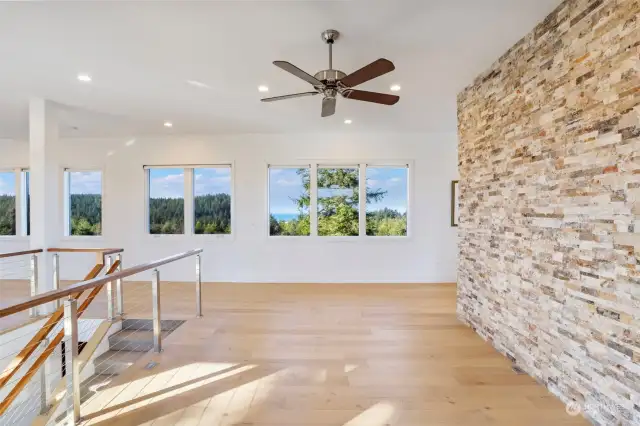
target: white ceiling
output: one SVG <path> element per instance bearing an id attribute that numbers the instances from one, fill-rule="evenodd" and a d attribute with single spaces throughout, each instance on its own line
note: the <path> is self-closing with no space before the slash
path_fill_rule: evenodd
<path id="1" fill-rule="evenodd" d="M 456 94 L 555 8 L 561 0 L 266 1 L 157 2 L 136 1 L 0 2 L 0 137 L 27 137 L 28 98 L 37 95 L 70 106 L 63 112 L 61 132 L 66 136 L 104 137 L 142 135 L 345 131 L 344 118 L 353 119 L 350 131 L 391 132 L 456 131 Z M 402 84 L 399 104 L 389 107 L 339 98 L 336 116 L 322 120 L 319 96 L 264 104 L 256 86 L 266 84 L 270 89 L 267 97 L 310 90 L 308 84 L 271 65 L 274 60 L 287 60 L 311 74 L 328 67 L 328 50 L 319 37 L 322 31 L 333 27 L 343 34 L 334 49 L 334 67 L 349 73 L 382 56 L 396 63 L 396 71 L 358 87 L 365 90 L 388 92 L 392 83 Z M 94 81 L 87 84 L 76 81 L 77 73 L 89 73 Z M 185 82 L 192 79 L 209 85 L 210 89 L 191 86 Z M 175 123 L 171 130 L 162 126 L 166 119 Z"/>

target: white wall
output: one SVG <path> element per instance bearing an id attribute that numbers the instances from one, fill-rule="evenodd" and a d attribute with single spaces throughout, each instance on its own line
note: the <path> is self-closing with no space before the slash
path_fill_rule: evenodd
<path id="1" fill-rule="evenodd" d="M 265 282 L 454 282 L 456 277 L 457 229 L 450 227 L 450 182 L 457 178 L 457 135 L 452 134 L 411 134 L 247 135 L 211 137 L 175 137 L 164 139 L 108 140 L 64 140 L 59 154 L 60 179 L 55 184 L 62 185 L 62 167 L 91 168 L 96 167 L 104 170 L 103 237 L 88 240 L 81 237 L 61 237 L 60 246 L 104 246 L 125 248 L 125 267 L 197 247 L 203 248 L 203 281 Z M 321 238 L 272 239 L 267 236 L 267 164 L 290 164 L 299 160 L 328 162 L 350 160 L 362 162 L 381 160 L 409 160 L 413 162 L 410 220 L 410 238 L 399 240 L 355 238 L 351 241 L 337 242 Z M 228 162 L 234 163 L 234 199 L 233 238 L 211 236 L 150 236 L 145 233 L 145 187 L 143 165 L 216 164 Z M 28 143 L 0 142 L 0 167 L 28 165 Z M 62 278 L 79 279 L 87 270 L 93 257 L 73 255 L 61 258 Z M 185 260 L 161 270 L 161 279 L 188 280 L 194 276 L 193 261 Z M 25 241 L 0 242 L 0 251 L 28 246 Z"/>

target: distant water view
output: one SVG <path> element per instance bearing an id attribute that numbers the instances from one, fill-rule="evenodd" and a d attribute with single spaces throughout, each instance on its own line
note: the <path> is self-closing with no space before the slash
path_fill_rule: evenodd
<path id="1" fill-rule="evenodd" d="M 272 217 L 273 216 L 279 221 L 289 221 L 297 218 L 299 214 L 297 213 L 272 213 Z"/>

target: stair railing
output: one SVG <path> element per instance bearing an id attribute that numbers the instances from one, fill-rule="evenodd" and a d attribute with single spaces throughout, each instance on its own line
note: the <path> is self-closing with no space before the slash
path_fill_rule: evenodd
<path id="1" fill-rule="evenodd" d="M 9 278 L 18 279 L 22 278 L 28 274 L 29 278 L 29 285 L 30 295 L 34 296 L 39 292 L 38 285 L 38 255 L 43 253 L 44 249 L 32 249 L 23 251 L 0 253 L 0 280 L 8 280 Z M 38 315 L 35 309 L 31 309 L 29 313 L 30 317 L 34 318 Z M 27 268 L 25 256 L 29 256 L 28 265 L 28 272 L 24 271 Z"/>
<path id="2" fill-rule="evenodd" d="M 5 387 L 21 368 L 29 362 L 30 358 L 39 347 L 44 346 L 42 353 L 35 359 L 26 372 L 15 384 L 10 392 L 0 403 L 0 417 L 15 399 L 19 395 L 35 374 L 43 365 L 63 339 L 65 334 L 62 330 L 54 335 L 53 339 L 47 339 L 52 330 L 58 326 L 64 315 L 64 309 L 57 303 L 57 308 L 49 317 L 45 323 L 35 334 L 18 354 L 14 357 L 0 374 L 0 388 Z M 85 277 L 85 281 L 97 277 L 104 267 L 107 254 L 122 253 L 122 249 L 55 249 L 46 249 L 55 253 L 59 252 L 96 253 L 96 263 Z M 80 315 L 85 311 L 102 288 L 101 286 L 92 290 L 80 307 Z M 54 259 L 54 290 L 46 294 L 51 294 L 60 291 L 59 284 L 59 263 L 56 255 Z M 37 279 L 37 264 L 31 278 L 32 288 L 31 300 L 41 295 L 32 292 L 38 292 Z M 112 274 L 119 268 L 120 264 L 117 260 L 114 265 L 109 265 L 106 275 Z M 28 307 L 32 317 L 37 315 L 39 304 Z M 16 305 L 14 304 L 1 310 L 13 313 L 21 312 L 23 309 L 12 312 Z M 82 295 L 83 291 L 73 292 L 73 298 L 77 299 Z M 34 250 L 23 253 L 24 255 Z"/>
<path id="3" fill-rule="evenodd" d="M 151 283 L 153 315 L 152 319 L 153 333 L 153 348 L 155 352 L 162 352 L 162 332 L 160 304 L 160 278 L 159 267 L 192 256 L 196 256 L 196 316 L 202 316 L 201 286 L 201 249 L 192 250 L 125 269 L 121 269 L 121 257 L 116 258 L 115 263 L 109 255 L 121 253 L 122 249 L 48 249 L 54 253 L 67 252 L 95 252 L 97 256 L 97 263 L 87 275 L 83 281 L 66 287 L 26 298 L 8 307 L 0 308 L 0 319 L 27 310 L 36 308 L 47 303 L 63 301 L 63 305 L 58 308 L 18 355 L 0 375 L 0 389 L 4 386 L 28 360 L 38 347 L 46 347 L 0 404 L 0 417 L 4 413 L 59 344 L 64 341 L 66 372 L 66 393 L 63 398 L 67 401 L 67 419 L 69 424 L 76 424 L 81 420 L 80 383 L 80 360 L 78 346 L 78 318 L 84 313 L 103 287 L 107 288 L 108 306 L 108 317 L 112 321 L 116 318 L 115 311 L 122 315 L 124 309 L 122 301 L 113 305 L 110 287 L 112 282 L 119 283 L 120 290 L 118 298 L 122 296 L 122 280 L 145 271 L 153 270 Z M 62 319 L 63 327 L 48 340 L 49 333 Z M 84 301 L 78 306 L 78 300 L 85 291 L 90 291 Z M 97 277 L 106 264 L 106 276 Z"/>

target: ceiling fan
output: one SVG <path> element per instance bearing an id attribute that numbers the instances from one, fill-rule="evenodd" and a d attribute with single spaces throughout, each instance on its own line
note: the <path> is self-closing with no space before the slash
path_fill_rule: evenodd
<path id="1" fill-rule="evenodd" d="M 399 96 L 353 89 L 355 87 L 365 82 L 383 75 L 394 70 L 395 66 L 391 61 L 381 58 L 348 75 L 341 71 L 333 69 L 332 46 L 339 37 L 339 32 L 335 30 L 326 30 L 321 34 L 323 40 L 329 45 L 329 69 L 320 71 L 312 76 L 287 61 L 273 61 L 274 65 L 310 83 L 313 87 L 314 91 L 300 93 L 261 99 L 262 102 L 270 102 L 294 98 L 323 94 L 321 116 L 326 117 L 334 115 L 336 107 L 336 99 L 338 94 L 345 98 L 350 99 L 387 105 L 394 105 L 400 100 Z"/>

